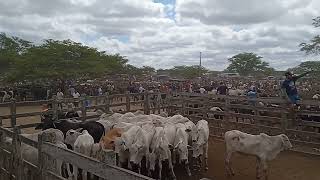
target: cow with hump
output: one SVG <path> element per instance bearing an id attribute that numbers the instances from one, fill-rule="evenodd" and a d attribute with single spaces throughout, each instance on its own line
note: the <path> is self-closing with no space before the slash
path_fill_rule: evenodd
<path id="1" fill-rule="evenodd" d="M 276 158 L 276 157 L 281 151 L 286 150 L 292 148 L 292 144 L 290 142 L 289 138 L 284 134 L 274 136 L 270 136 L 261 132 L 259 135 L 253 135 L 249 134 L 236 130 L 232 130 L 225 133 L 226 153 L 225 161 L 226 169 L 228 175 L 234 175 L 234 171 L 231 167 L 231 162 L 230 160 L 233 153 L 237 152 L 246 154 L 256 156 L 257 160 L 256 169 L 256 179 L 260 179 L 262 175 L 266 175 L 265 176 L 265 180 L 269 179 L 267 171 L 268 167 L 267 162 L 272 160 Z M 261 173 L 261 168 L 263 168 L 263 174 Z"/>

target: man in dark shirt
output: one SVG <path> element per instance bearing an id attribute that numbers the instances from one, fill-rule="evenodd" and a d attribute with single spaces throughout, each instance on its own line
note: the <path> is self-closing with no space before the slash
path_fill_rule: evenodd
<path id="1" fill-rule="evenodd" d="M 295 83 L 298 79 L 306 75 L 312 71 L 309 71 L 297 76 L 293 75 L 294 74 L 290 72 L 286 72 L 285 74 L 286 78 L 282 83 L 282 87 L 281 85 L 282 90 L 286 90 L 285 91 L 285 96 L 293 105 L 297 105 L 297 101 L 300 100 L 297 89 Z M 284 91 L 283 92 L 284 95 Z"/>
<path id="2" fill-rule="evenodd" d="M 222 82 L 221 82 L 219 87 L 217 88 L 217 92 L 215 93 L 222 95 L 226 95 L 228 91 L 228 87 Z"/>

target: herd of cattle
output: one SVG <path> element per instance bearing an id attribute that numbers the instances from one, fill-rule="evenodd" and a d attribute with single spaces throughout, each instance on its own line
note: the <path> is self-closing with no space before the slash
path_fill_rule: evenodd
<path id="1" fill-rule="evenodd" d="M 42 129 L 41 132 L 32 134 L 23 134 L 27 137 L 36 141 L 40 133 L 44 136 L 44 139 L 61 147 L 70 149 L 101 161 L 106 150 L 113 150 L 117 155 L 117 165 L 121 167 L 130 169 L 136 172 L 144 174 L 157 179 L 177 179 L 173 168 L 177 164 L 181 164 L 184 168 L 186 173 L 191 177 L 190 162 L 199 170 L 203 169 L 208 169 L 209 126 L 207 120 L 200 120 L 195 124 L 187 118 L 180 115 L 176 115 L 169 117 L 164 113 L 157 115 L 153 114 L 147 115 L 140 111 L 133 113 L 129 112 L 124 114 L 117 113 L 109 114 L 101 114 L 99 121 L 80 121 L 69 119 L 55 121 L 50 118 L 45 118 L 42 122 L 36 129 Z M 267 161 L 274 159 L 281 151 L 292 147 L 291 143 L 286 135 L 270 136 L 262 133 L 259 135 L 251 135 L 235 130 L 225 132 L 226 152 L 226 169 L 229 175 L 235 175 L 230 165 L 230 159 L 233 152 L 241 152 L 247 154 L 253 155 L 257 157 L 257 178 L 261 178 L 261 167 L 267 180 Z M 57 160 L 56 166 L 57 172 L 66 177 L 78 179 L 79 175 L 83 179 L 87 179 L 87 172 L 83 171 L 78 174 L 78 168 L 72 168 L 61 160 Z M 22 157 L 37 166 L 38 150 L 25 144 L 22 144 Z M 12 139 L 5 137 L 5 141 L 8 146 L 12 143 Z M 169 173 L 164 176 L 163 173 Z"/>

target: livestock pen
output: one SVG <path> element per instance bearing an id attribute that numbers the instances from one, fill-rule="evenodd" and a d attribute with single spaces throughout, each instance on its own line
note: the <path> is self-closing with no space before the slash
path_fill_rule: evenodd
<path id="1" fill-rule="evenodd" d="M 236 129 L 247 133 L 254 134 L 265 133 L 270 135 L 274 135 L 282 133 L 287 134 L 288 136 L 295 146 L 294 150 L 309 153 L 317 153 L 320 148 L 320 134 L 319 130 L 320 126 L 320 122 L 304 120 L 300 117 L 309 116 L 320 118 L 320 111 L 310 109 L 310 107 L 320 107 L 320 101 L 314 100 L 310 100 L 300 101 L 301 109 L 299 110 L 291 108 L 289 104 L 284 100 L 280 98 L 258 98 L 254 100 L 256 104 L 251 104 L 252 100 L 246 97 L 236 96 L 230 96 L 207 94 L 179 93 L 172 96 L 169 101 L 169 114 L 180 114 L 194 121 L 201 119 L 205 119 L 209 122 L 210 130 L 210 135 L 219 139 L 223 137 L 225 132 L 231 130 Z M 210 107 L 220 107 L 224 111 L 211 111 Z M 207 116 L 210 114 L 220 115 L 217 118 Z"/>
<path id="2" fill-rule="evenodd" d="M 124 108 L 123 112 L 142 110 L 148 115 L 150 112 L 161 111 L 160 108 L 165 108 L 165 106 L 159 106 L 154 102 L 156 98 L 149 98 L 149 96 L 161 96 L 161 94 L 122 94 L 106 96 L 88 97 L 77 99 L 70 98 L 64 99 L 60 102 L 56 99 L 41 101 L 34 101 L 16 102 L 13 98 L 11 102 L 0 104 L 0 107 L 6 108 L 5 112 L 6 114 L 0 113 L 0 135 L 1 139 L 0 150 L 0 166 L 1 170 L 0 179 L 65 179 L 54 172 L 56 171 L 50 165 L 53 159 L 59 159 L 64 161 L 104 179 L 151 179 L 122 168 L 115 166 L 115 155 L 113 151 L 105 153 L 105 162 L 100 162 L 91 158 L 69 150 L 61 148 L 47 142 L 43 142 L 40 137 L 39 141 L 34 141 L 19 134 L 26 129 L 32 129 L 39 124 L 39 118 L 34 122 L 25 123 L 23 118 L 27 118 L 31 116 L 39 116 L 43 113 L 39 107 L 44 104 L 52 104 L 52 107 L 45 113 L 52 113 L 56 119 L 58 113 L 69 111 L 65 108 L 59 109 L 57 105 L 61 103 L 65 104 L 72 103 L 76 101 L 80 102 L 80 106 L 72 109 L 75 110 L 80 110 L 82 115 L 79 119 L 84 120 L 96 120 L 100 115 L 87 116 L 88 110 L 95 109 L 101 109 L 108 111 L 112 109 L 116 111 L 120 109 Z M 35 148 L 38 150 L 38 165 L 33 164 L 23 159 L 20 152 L 21 144 L 26 144 Z M 37 106 L 36 111 L 30 112 L 17 113 L 17 109 L 31 106 Z M 5 142 L 5 137 L 13 140 L 11 145 L 7 146 Z M 86 106 L 85 101 L 88 100 L 92 102 L 90 106 Z M 26 132 L 36 132 L 34 130 Z M 22 171 L 26 169 L 27 173 Z"/>
<path id="3" fill-rule="evenodd" d="M 221 140 L 225 131 L 235 129 L 254 134 L 262 132 L 272 135 L 282 133 L 286 133 L 295 145 L 296 149 L 300 153 L 292 152 L 286 152 L 276 161 L 270 165 L 275 168 L 270 171 L 276 171 L 270 178 L 286 180 L 292 179 L 309 180 L 316 180 L 320 175 L 315 168 L 320 161 L 320 159 L 315 149 L 319 149 L 320 139 L 320 133 L 315 131 L 319 127 L 317 122 L 297 120 L 298 115 L 309 114 L 316 115 L 320 112 L 307 110 L 293 111 L 287 106 L 283 100 L 275 99 L 256 99 L 265 103 L 274 103 L 279 105 L 279 107 L 259 107 L 248 105 L 246 97 L 235 97 L 184 93 L 172 94 L 166 94 L 166 98 L 159 104 L 149 97 L 157 94 L 124 94 L 94 97 L 86 97 L 78 100 L 81 106 L 74 108 L 83 112 L 84 116 L 79 119 L 97 119 L 97 116 L 90 117 L 86 116 L 87 112 L 93 109 L 101 108 L 106 111 L 111 110 L 116 111 L 122 109 L 122 112 L 141 110 L 146 114 L 165 111 L 171 114 L 180 114 L 188 117 L 192 120 L 205 119 L 209 121 L 210 131 L 209 166 L 210 171 L 206 172 L 193 172 L 193 177 L 186 177 L 183 171 L 179 171 L 179 167 L 175 168 L 176 173 L 178 180 L 185 179 L 195 180 L 205 176 L 211 178 L 226 179 L 223 169 L 224 146 Z M 28 143 L 28 139 L 22 137 L 19 133 L 20 128 L 22 132 L 27 128 L 33 130 L 28 132 L 34 132 L 33 126 L 38 125 L 39 117 L 42 113 L 39 106 L 43 104 L 52 103 L 52 108 L 48 111 L 56 114 L 60 111 L 66 112 L 68 109 L 57 109 L 57 100 L 53 99 L 48 101 L 15 102 L 14 100 L 8 103 L 0 104 L 0 107 L 7 108 L 6 115 L 1 114 L 0 119 L 3 126 L 13 128 L 13 131 L 7 129 L 1 128 L 1 133 L 6 133 L 13 138 L 15 142 Z M 115 171 L 124 171 L 124 174 L 129 173 L 128 178 L 146 178 L 140 175 L 136 177 L 133 172 L 117 168 L 109 171 L 100 168 L 110 168 L 105 164 L 112 164 L 112 161 L 100 162 L 88 157 L 66 150 L 57 147 L 47 142 L 43 142 L 45 148 L 40 148 L 40 152 L 45 150 L 49 156 L 58 158 L 54 154 L 61 154 L 76 159 L 82 159 L 83 161 L 74 161 L 67 158 L 68 162 L 82 168 L 88 168 L 81 165 L 83 163 L 96 168 L 87 170 L 106 179 L 109 179 L 103 175 L 111 174 Z M 17 151 L 15 145 L 18 143 L 13 143 L 10 150 L 1 148 L 1 176 L 14 178 L 18 176 L 17 168 L 11 168 L 21 164 L 32 169 L 38 177 L 39 173 L 48 178 L 54 174 L 53 170 L 47 167 L 42 169 L 27 162 L 15 155 Z M 254 179 L 253 164 L 255 160 L 240 157 L 236 157 L 235 165 L 240 173 L 234 178 Z M 213 106 L 218 106 L 223 108 L 224 112 L 214 112 L 223 116 L 223 119 L 208 118 L 207 114 L 212 112 L 208 110 Z M 243 109 L 253 109 L 254 114 L 245 114 L 233 112 L 234 108 Z M 20 108 L 26 109 L 27 105 L 32 106 L 36 105 L 39 112 L 26 112 Z M 24 120 L 30 116 L 38 116 L 38 121 L 25 123 Z M 305 101 L 301 104 L 308 104 L 314 106 L 319 106 L 319 102 L 315 101 Z M 64 99 L 63 103 L 67 104 L 78 99 Z M 89 99 L 92 102 L 90 106 L 85 106 L 85 99 Z M 283 172 L 291 172 L 291 176 L 285 177 Z M 259 112 L 268 112 L 267 115 Z M 39 147 L 34 141 L 34 146 Z M 303 168 L 305 173 L 300 173 Z M 112 157 L 112 153 L 106 157 Z M 106 174 L 100 174 L 103 170 Z M 195 104 L 198 108 L 193 108 Z"/>

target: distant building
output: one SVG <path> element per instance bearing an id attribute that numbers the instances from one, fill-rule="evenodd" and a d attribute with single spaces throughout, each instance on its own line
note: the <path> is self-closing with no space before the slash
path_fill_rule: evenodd
<path id="1" fill-rule="evenodd" d="M 240 74 L 238 73 L 222 73 L 217 75 L 219 76 L 217 77 L 227 78 L 231 78 L 240 77 Z"/>

